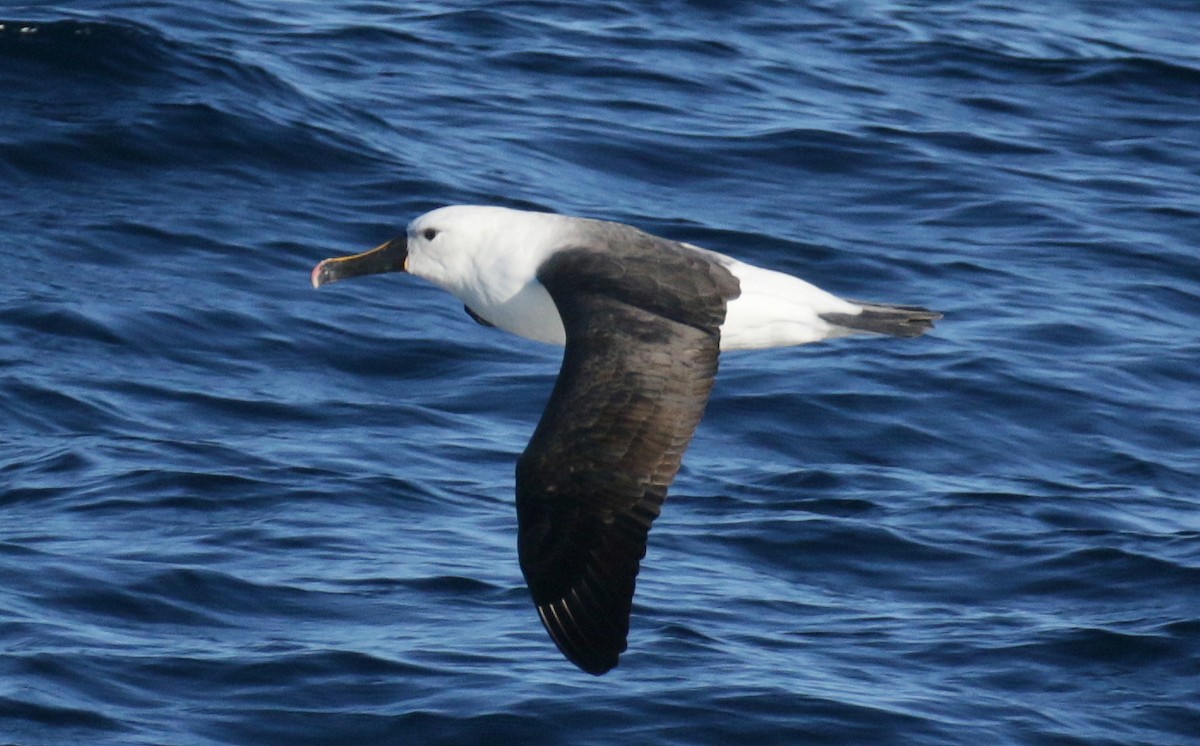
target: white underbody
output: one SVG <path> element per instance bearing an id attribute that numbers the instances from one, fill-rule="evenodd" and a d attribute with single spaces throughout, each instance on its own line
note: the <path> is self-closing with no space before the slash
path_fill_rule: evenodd
<path id="1" fill-rule="evenodd" d="M 431 281 L 451 293 L 489 323 L 521 337 L 562 345 L 566 339 L 558 311 L 546 289 L 535 279 L 538 266 L 578 227 L 577 219 L 545 213 L 531 213 L 492 207 L 454 206 L 427 213 L 410 224 L 408 271 Z M 744 263 L 730 257 L 688 245 L 692 249 L 710 254 L 725 266 L 739 281 L 741 294 L 727 305 L 726 319 L 721 328 L 721 350 L 765 348 L 803 344 L 853 333 L 850 329 L 830 324 L 819 317 L 823 314 L 859 314 L 861 308 L 796 277 Z M 438 227 L 438 237 L 423 247 L 422 233 L 428 226 Z M 437 240 L 458 243 L 451 253 L 436 245 Z"/>

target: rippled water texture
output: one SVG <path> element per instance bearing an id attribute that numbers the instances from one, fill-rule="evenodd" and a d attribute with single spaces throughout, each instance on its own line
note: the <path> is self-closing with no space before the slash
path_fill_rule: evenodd
<path id="1" fill-rule="evenodd" d="M 255 0 L 4 4 L 0 45 L 0 699 L 0 744 L 654 743 L 659 744 L 1194 744 L 1200 730 L 1200 432 L 1196 388 L 1200 346 L 1200 9 L 1192 2 L 911 3 L 883 2 L 314 3 Z M 316 260 L 377 245 L 426 208 L 453 202 L 495 203 L 615 219 L 800 275 L 846 297 L 926 304 L 947 314 L 935 333 L 917 340 L 854 339 L 803 348 L 726 355 L 711 404 L 649 544 L 622 666 L 598 680 L 565 663 L 540 628 L 516 563 L 512 472 L 557 372 L 559 351 L 475 325 L 450 298 L 410 277 L 377 277 L 313 292 L 307 274 Z"/>

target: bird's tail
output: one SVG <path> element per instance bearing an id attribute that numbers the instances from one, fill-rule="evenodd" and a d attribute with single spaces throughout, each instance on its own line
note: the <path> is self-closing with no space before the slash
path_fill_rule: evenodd
<path id="1" fill-rule="evenodd" d="M 933 327 L 933 322 L 943 317 L 941 313 L 917 306 L 897 305 L 849 301 L 863 309 L 857 314 L 830 313 L 821 314 L 821 318 L 830 323 L 854 331 L 883 334 L 901 337 L 916 337 Z"/>

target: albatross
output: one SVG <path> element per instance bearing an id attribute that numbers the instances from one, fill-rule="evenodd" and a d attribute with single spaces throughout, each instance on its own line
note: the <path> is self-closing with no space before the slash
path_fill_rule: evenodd
<path id="1" fill-rule="evenodd" d="M 708 401 L 722 351 L 806 344 L 856 333 L 916 337 L 942 315 L 922 307 L 844 300 L 799 278 L 615 222 L 489 206 L 455 205 L 433 210 L 414 219 L 405 232 L 368 252 L 322 260 L 310 273 L 314 288 L 356 276 L 403 271 L 431 282 L 456 297 L 473 320 L 529 339 L 565 346 L 560 372 L 541 418 L 515 468 L 519 563 L 541 621 L 561 653 L 583 671 L 599 676 L 616 666 L 626 647 L 635 583 L 650 531 Z"/>

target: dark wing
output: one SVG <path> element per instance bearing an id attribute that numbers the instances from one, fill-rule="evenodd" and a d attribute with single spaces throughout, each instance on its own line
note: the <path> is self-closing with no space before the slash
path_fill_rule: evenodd
<path id="1" fill-rule="evenodd" d="M 724 321 L 726 301 L 739 293 L 737 279 L 708 256 L 665 241 L 644 251 L 619 252 L 576 249 L 556 253 L 537 274 L 557 305 L 567 333 L 561 371 L 542 418 L 517 467 L 518 548 L 521 566 L 544 626 L 563 654 L 584 671 L 598 675 L 614 667 L 625 648 L 636 578 L 649 531 L 707 403 L 718 363 L 720 324 Z"/>

